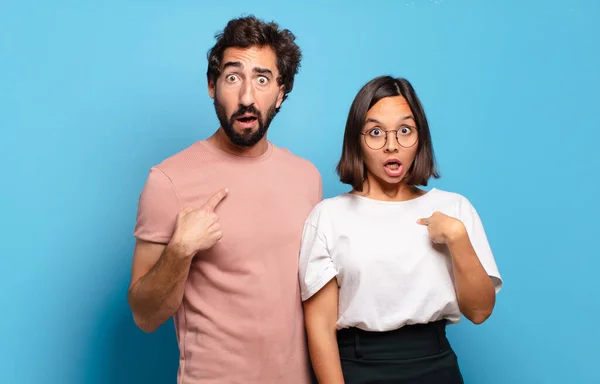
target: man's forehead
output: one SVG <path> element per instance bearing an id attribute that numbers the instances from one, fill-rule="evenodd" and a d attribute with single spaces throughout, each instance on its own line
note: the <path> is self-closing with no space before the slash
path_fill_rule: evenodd
<path id="1" fill-rule="evenodd" d="M 265 68 L 269 69 L 273 72 L 277 71 L 277 61 L 275 52 L 268 46 L 260 47 L 256 46 L 245 48 L 233 47 L 227 48 L 224 52 L 221 67 L 223 68 L 226 64 L 232 62 L 239 63 L 243 69 L 250 70 L 256 67 Z"/>

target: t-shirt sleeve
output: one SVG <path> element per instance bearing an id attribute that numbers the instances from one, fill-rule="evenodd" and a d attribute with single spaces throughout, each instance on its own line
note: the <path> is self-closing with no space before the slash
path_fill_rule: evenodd
<path id="1" fill-rule="evenodd" d="M 313 205 L 316 205 L 323 200 L 323 186 L 322 177 L 319 171 L 315 166 L 311 164 L 312 172 L 312 176 L 310 185 L 315 186 L 311 190 L 311 196 Z"/>
<path id="2" fill-rule="evenodd" d="M 501 277 L 492 251 L 480 217 L 473 205 L 467 199 L 463 197 L 460 203 L 459 212 L 459 217 L 465 226 L 472 245 L 482 265 L 492 280 L 497 294 L 502 287 L 503 281 Z"/>
<path id="3" fill-rule="evenodd" d="M 299 276 L 302 300 L 306 301 L 327 284 L 331 279 L 337 275 L 337 271 L 327 248 L 326 241 L 315 225 L 307 222 L 304 228 L 301 245 L 299 261 Z"/>
<path id="4" fill-rule="evenodd" d="M 156 167 L 152 167 L 149 172 L 145 185 L 139 197 L 136 224 L 134 230 L 134 237 L 142 240 L 159 243 L 168 243 L 173 233 L 177 216 L 180 210 L 180 203 L 173 185 L 171 181 L 165 173 Z"/>

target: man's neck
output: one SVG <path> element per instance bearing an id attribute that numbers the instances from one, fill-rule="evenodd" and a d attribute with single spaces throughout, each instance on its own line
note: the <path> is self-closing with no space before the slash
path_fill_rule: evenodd
<path id="1" fill-rule="evenodd" d="M 208 142 L 220 149 L 228 153 L 244 157 L 258 157 L 264 154 L 268 148 L 268 144 L 266 135 L 257 143 L 251 147 L 243 147 L 233 144 L 223 130 L 220 127 L 212 136 L 207 139 Z"/>

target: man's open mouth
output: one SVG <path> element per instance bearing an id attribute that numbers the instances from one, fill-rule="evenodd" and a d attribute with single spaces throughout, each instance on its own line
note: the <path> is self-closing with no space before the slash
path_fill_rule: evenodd
<path id="1" fill-rule="evenodd" d="M 238 121 L 242 123 L 249 123 L 253 122 L 257 120 L 257 117 L 253 115 L 246 115 L 235 119 Z"/>

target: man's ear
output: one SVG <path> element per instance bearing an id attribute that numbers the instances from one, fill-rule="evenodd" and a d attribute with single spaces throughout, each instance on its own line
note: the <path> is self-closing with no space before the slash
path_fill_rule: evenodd
<path id="1" fill-rule="evenodd" d="M 214 100 L 216 89 L 215 83 L 209 78 L 208 79 L 208 89 L 209 97 Z"/>
<path id="2" fill-rule="evenodd" d="M 279 91 L 278 96 L 276 102 L 276 108 L 280 108 L 281 105 L 283 101 L 284 93 L 284 85 L 282 85 L 279 87 Z"/>

